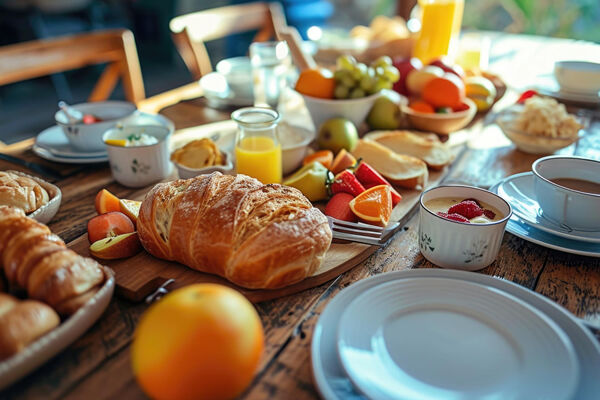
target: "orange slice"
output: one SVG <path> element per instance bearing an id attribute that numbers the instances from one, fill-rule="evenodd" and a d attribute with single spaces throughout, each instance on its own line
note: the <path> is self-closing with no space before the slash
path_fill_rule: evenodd
<path id="1" fill-rule="evenodd" d="M 115 211 L 121 211 L 120 208 L 119 198 L 114 195 L 107 190 L 103 189 L 96 195 L 95 202 L 95 207 L 99 215 L 100 214 L 104 214 L 108 212 Z"/>
<path id="2" fill-rule="evenodd" d="M 392 210 L 392 203 L 390 186 L 386 185 L 377 185 L 363 192 L 357 196 L 349 203 L 349 207 L 355 215 L 365 222 L 383 226 L 387 225 L 391 216 Z"/>
<path id="3" fill-rule="evenodd" d="M 120 211 L 123 213 L 136 225 L 139 212 L 141 205 L 141 201 L 130 200 L 126 199 L 120 199 Z"/>
<path id="4" fill-rule="evenodd" d="M 332 163 L 333 159 L 333 153 L 329 150 L 322 150 L 306 156 L 303 161 L 303 165 L 309 164 L 315 161 L 319 162 L 328 169 L 329 169 Z"/>

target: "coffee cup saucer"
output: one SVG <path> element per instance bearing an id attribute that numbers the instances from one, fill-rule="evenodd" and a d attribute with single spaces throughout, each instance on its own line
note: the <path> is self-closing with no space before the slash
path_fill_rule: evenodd
<path id="1" fill-rule="evenodd" d="M 550 233 L 554 235 L 573 240 L 592 243 L 600 243 L 600 230 L 587 230 L 575 229 L 564 224 L 561 224 L 544 216 L 543 211 L 538 204 L 534 190 L 533 177 L 533 172 L 526 172 L 507 177 L 496 185 L 492 191 L 498 194 L 511 204 L 514 214 L 519 220 L 528 225 L 539 230 Z"/>

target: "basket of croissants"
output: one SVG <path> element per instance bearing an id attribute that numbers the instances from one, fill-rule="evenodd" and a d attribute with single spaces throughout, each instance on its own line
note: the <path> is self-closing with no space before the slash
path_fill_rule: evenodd
<path id="1" fill-rule="evenodd" d="M 108 305 L 114 289 L 114 277 L 111 270 L 92 259 L 84 257 L 67 248 L 64 242 L 45 225 L 29 217 L 21 209 L 0 205 L 0 389 L 7 386 L 63 349 L 89 328 Z"/>

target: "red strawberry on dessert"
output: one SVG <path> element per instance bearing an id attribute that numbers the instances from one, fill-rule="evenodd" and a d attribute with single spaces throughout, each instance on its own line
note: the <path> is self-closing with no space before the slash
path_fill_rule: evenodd
<path id="1" fill-rule="evenodd" d="M 342 192 L 351 194 L 354 198 L 366 190 L 357 178 L 352 172 L 348 170 L 344 170 L 335 176 L 334 180 L 330 183 L 329 188 L 331 194 L 341 193 Z"/>
<path id="2" fill-rule="evenodd" d="M 384 184 L 390 186 L 392 199 L 392 205 L 393 207 L 401 201 L 402 197 L 385 178 L 378 173 L 375 169 L 363 161 L 361 161 L 354 171 L 354 174 L 362 185 L 367 189 L 375 186 Z"/>
<path id="3" fill-rule="evenodd" d="M 442 212 L 438 212 L 437 215 L 447 219 L 456 221 L 470 223 L 470 221 L 462 215 L 454 213 L 450 214 Z"/>
<path id="4" fill-rule="evenodd" d="M 483 213 L 488 219 L 492 220 L 494 219 L 496 215 L 493 211 L 486 209 L 485 210 L 484 208 Z"/>
<path id="5" fill-rule="evenodd" d="M 468 219 L 471 219 L 483 215 L 483 210 L 475 201 L 469 200 L 465 200 L 453 206 L 448 209 L 448 214 L 452 214 L 456 213 Z"/>
<path id="6" fill-rule="evenodd" d="M 355 198 L 350 193 L 341 192 L 334 195 L 329 201 L 326 206 L 325 211 L 325 215 L 341 220 L 351 222 L 357 222 L 358 220 L 357 216 L 354 214 L 348 204 Z"/>

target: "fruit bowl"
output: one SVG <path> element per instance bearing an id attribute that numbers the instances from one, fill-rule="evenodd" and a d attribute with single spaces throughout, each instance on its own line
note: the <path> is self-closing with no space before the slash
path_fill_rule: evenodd
<path id="1" fill-rule="evenodd" d="M 407 106 L 402 106 L 402 111 L 407 116 L 410 123 L 415 127 L 424 131 L 428 131 L 440 134 L 448 134 L 461 129 L 471 122 L 477 112 L 477 108 L 475 104 L 472 100 L 466 98 L 462 101 L 469 107 L 467 110 L 445 114 L 435 113 L 428 113 L 416 111 Z"/>
<path id="2" fill-rule="evenodd" d="M 354 99 L 328 99 L 318 98 L 300 94 L 303 98 L 312 120 L 317 132 L 321 125 L 326 121 L 332 118 L 341 117 L 350 120 L 357 128 L 363 123 L 375 101 L 380 96 L 379 92 L 368 96 Z"/>
<path id="3" fill-rule="evenodd" d="M 577 141 L 584 133 L 583 128 L 579 131 L 577 136 L 569 137 L 555 137 L 536 135 L 525 132 L 517 129 L 516 124 L 519 111 L 517 109 L 511 108 L 502 112 L 497 118 L 496 122 L 503 132 L 515 145 L 521 151 L 532 154 L 551 154 L 558 150 L 566 147 Z"/>

